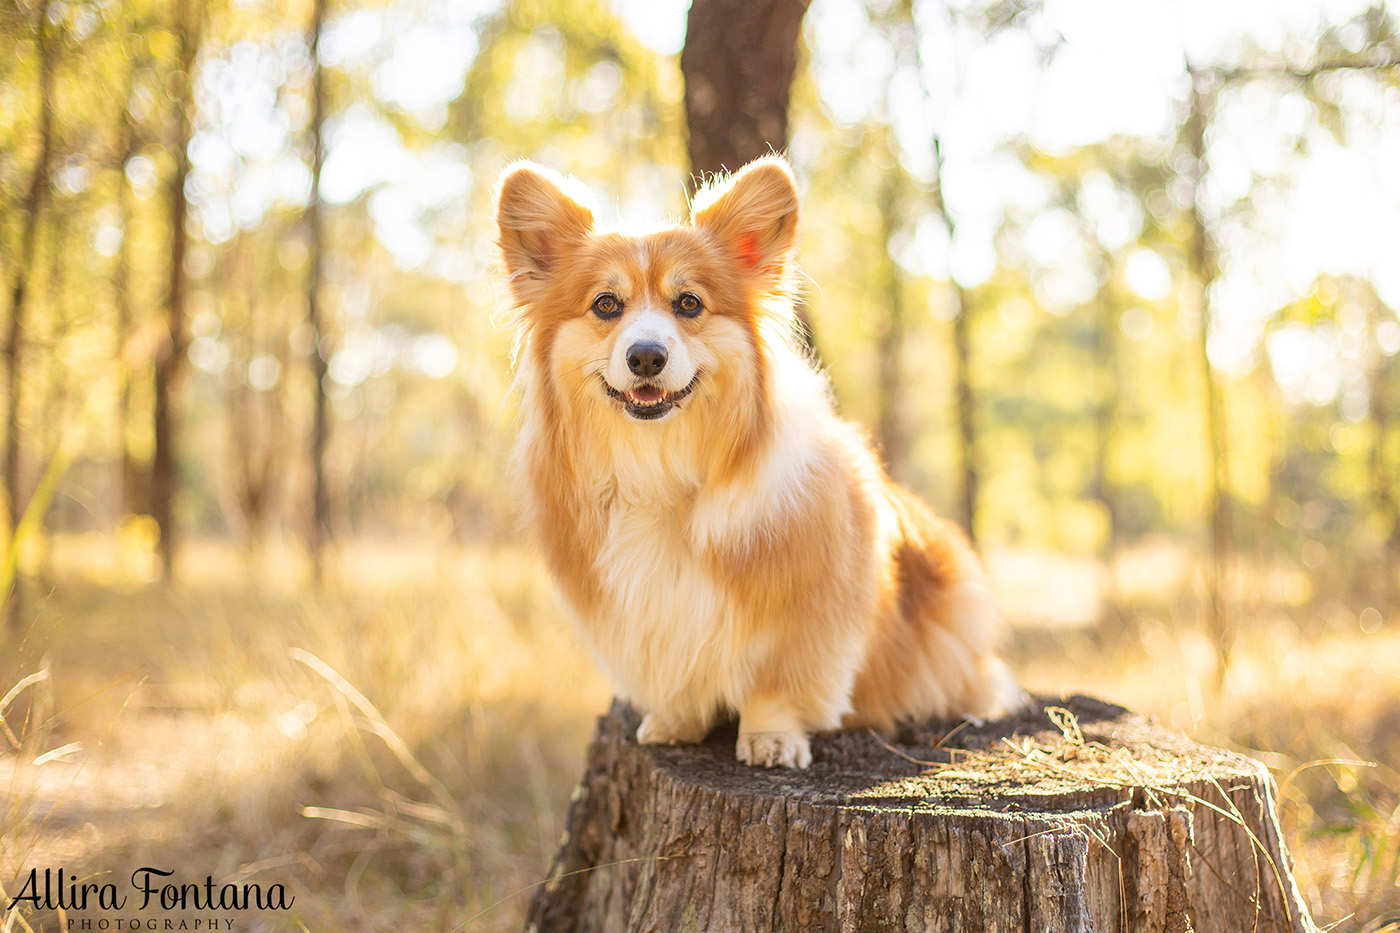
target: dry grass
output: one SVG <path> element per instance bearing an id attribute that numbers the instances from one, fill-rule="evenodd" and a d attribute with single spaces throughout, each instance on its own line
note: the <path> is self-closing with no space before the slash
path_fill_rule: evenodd
<path id="1" fill-rule="evenodd" d="M 1019 632 L 1015 664 L 1028 688 L 1047 692 L 1072 688 L 1122 703 L 1205 742 L 1249 753 L 1268 764 L 1279 786 L 1281 821 L 1296 864 L 1296 879 L 1319 924 L 1340 931 L 1400 931 L 1400 612 L 1312 599 L 1315 582 L 1286 569 L 1245 573 L 1232 603 L 1248 608 L 1233 618 L 1237 640 L 1221 685 L 1215 646 L 1198 630 L 1189 569 L 1179 554 L 1158 548 L 1127 557 L 1130 571 L 1117 577 L 1131 623 L 1092 628 L 1044 627 Z"/>
<path id="2" fill-rule="evenodd" d="M 542 877 L 595 714 L 607 705 L 606 689 L 555 618 L 550 593 L 535 564 L 512 552 L 428 553 L 403 549 L 344 554 L 340 581 L 319 598 L 299 594 L 275 575 L 256 584 L 238 579 L 236 554 L 195 554 L 178 588 L 92 586 L 62 563 L 29 635 L 0 675 L 7 686 L 25 671 L 50 670 L 45 730 L 31 719 L 26 751 L 0 757 L 0 787 L 7 791 L 6 824 L 0 834 L 0 881 L 13 890 L 18 872 L 39 864 L 125 878 L 137 865 L 186 866 L 191 877 L 286 883 L 296 896 L 295 916 L 310 929 L 451 929 L 507 892 Z M 508 904 L 472 925 L 473 930 L 516 927 L 518 905 Z M 73 743 L 80 747 L 37 766 L 36 751 Z M 268 920 L 268 929 L 289 929 L 286 917 Z"/>
<path id="3" fill-rule="evenodd" d="M 303 569 L 294 552 L 269 552 L 253 574 L 237 553 L 209 543 L 192 549 L 172 590 L 141 582 L 150 565 L 108 538 L 55 541 L 46 587 L 20 639 L 0 652 L 0 697 L 27 676 L 48 673 L 18 690 L 3 714 L 21 748 L 0 732 L 0 882 L 8 892 L 35 865 L 121 879 L 143 863 L 179 869 L 192 878 L 283 883 L 297 896 L 293 918 L 246 916 L 239 928 L 518 930 L 526 897 L 502 898 L 543 878 L 593 721 L 608 700 L 602 679 L 559 621 L 547 582 L 534 561 L 513 550 L 366 545 L 341 552 L 329 587 L 313 598 L 297 586 Z M 1301 887 L 1321 922 L 1342 931 L 1377 931 L 1400 915 L 1400 779 L 1400 621 L 1333 605 L 1318 613 L 1280 600 L 1252 608 L 1223 690 L 1215 691 L 1214 651 L 1192 626 L 1189 565 L 1177 551 L 1161 548 L 1128 556 L 1118 577 L 1134 621 L 1106 630 L 1084 624 L 1100 610 L 1093 591 L 1103 573 L 1092 565 L 1021 554 L 994 554 L 993 567 L 1012 615 L 1024 621 L 1014 659 L 1029 688 L 1087 692 L 1133 706 L 1204 740 L 1252 751 L 1275 769 Z M 0 929 L 61 928 L 65 916 L 0 915 Z"/>

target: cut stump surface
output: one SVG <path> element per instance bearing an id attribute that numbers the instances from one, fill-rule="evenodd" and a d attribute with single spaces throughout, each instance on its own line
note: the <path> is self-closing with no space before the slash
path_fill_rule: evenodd
<path id="1" fill-rule="evenodd" d="M 755 769 L 734 760 L 735 727 L 717 729 L 701 746 L 639 746 L 634 738 L 639 716 L 621 702 L 600 719 L 549 880 L 535 893 L 526 927 L 534 933 L 680 933 L 684 931 L 876 931 L 1170 933 L 1309 933 L 1316 930 L 1296 889 L 1276 816 L 1273 782 L 1263 765 L 1245 756 L 1197 744 L 1124 709 L 1089 697 L 1040 698 L 1023 714 L 983 724 L 933 722 L 904 729 L 890 740 L 866 729 L 819 735 L 812 742 L 813 764 L 805 771 Z"/>

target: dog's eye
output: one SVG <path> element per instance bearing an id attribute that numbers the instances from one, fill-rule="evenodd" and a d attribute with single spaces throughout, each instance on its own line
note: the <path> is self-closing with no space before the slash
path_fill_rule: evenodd
<path id="1" fill-rule="evenodd" d="M 687 317 L 693 317 L 699 314 L 703 308 L 703 306 L 699 298 L 692 293 L 686 292 L 680 295 L 674 302 L 674 307 L 677 313 Z"/>
<path id="2" fill-rule="evenodd" d="M 613 319 L 620 315 L 622 308 L 621 302 L 613 294 L 603 293 L 595 298 L 591 310 L 601 319 Z"/>

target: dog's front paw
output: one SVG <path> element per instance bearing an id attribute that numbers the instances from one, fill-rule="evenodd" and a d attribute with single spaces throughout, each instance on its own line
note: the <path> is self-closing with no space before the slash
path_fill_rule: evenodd
<path id="1" fill-rule="evenodd" d="M 771 767 L 806 769 L 812 761 L 809 741 L 806 735 L 800 731 L 784 732 L 746 732 L 740 731 L 736 751 L 737 759 L 749 765 Z"/>
<path id="2" fill-rule="evenodd" d="M 703 740 L 708 731 L 705 726 L 693 723 L 678 723 L 653 713 L 649 713 L 644 716 L 636 734 L 637 741 L 641 744 L 694 744 Z"/>

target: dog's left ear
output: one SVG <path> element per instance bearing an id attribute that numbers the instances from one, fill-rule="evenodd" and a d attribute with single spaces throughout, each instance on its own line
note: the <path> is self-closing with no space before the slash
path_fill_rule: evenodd
<path id="1" fill-rule="evenodd" d="M 796 245 L 798 199 L 795 181 L 785 160 L 775 154 L 751 162 L 730 178 L 712 183 L 697 194 L 693 202 L 692 221 L 695 227 L 713 232 L 731 253 L 740 269 L 764 282 L 775 284 L 782 279 L 787 262 Z"/>

